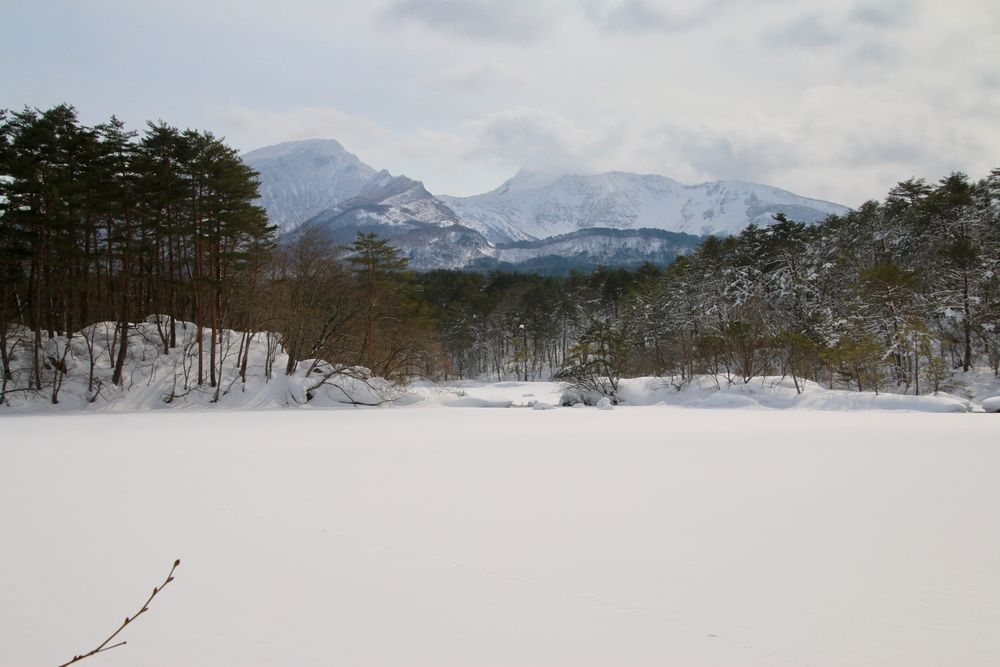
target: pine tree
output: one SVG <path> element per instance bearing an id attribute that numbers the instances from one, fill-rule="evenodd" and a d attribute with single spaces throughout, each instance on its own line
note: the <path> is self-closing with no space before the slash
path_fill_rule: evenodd
<path id="1" fill-rule="evenodd" d="M 357 237 L 347 248 L 349 255 L 348 260 L 358 280 L 361 300 L 362 328 L 358 357 L 362 366 L 375 370 L 376 364 L 376 327 L 383 320 L 393 316 L 393 310 L 399 306 L 399 300 L 406 297 L 400 274 L 408 266 L 408 259 L 402 256 L 399 250 L 373 233 L 358 232 Z"/>

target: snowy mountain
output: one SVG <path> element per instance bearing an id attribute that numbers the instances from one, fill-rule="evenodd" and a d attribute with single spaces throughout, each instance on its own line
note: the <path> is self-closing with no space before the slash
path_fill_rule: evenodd
<path id="1" fill-rule="evenodd" d="M 373 169 L 333 140 L 310 140 L 283 143 L 246 153 L 243 159 L 261 174 L 261 203 L 284 235 L 305 224 L 320 227 L 339 244 L 351 241 L 358 231 L 375 232 L 388 238 L 411 258 L 411 265 L 417 269 L 508 266 L 560 270 L 570 266 L 635 265 L 647 261 L 666 264 L 679 254 L 690 252 L 704 234 L 734 235 L 751 223 L 766 227 L 778 211 L 797 221 L 812 222 L 848 211 L 844 206 L 806 198 L 772 187 L 735 181 L 719 181 L 689 186 L 662 176 L 615 172 L 591 175 L 521 171 L 491 192 L 469 197 L 434 196 L 419 181 Z"/>
<path id="2" fill-rule="evenodd" d="M 319 226 L 327 230 L 345 229 L 353 236 L 355 231 L 384 228 L 401 228 L 419 226 L 443 227 L 460 223 L 459 219 L 451 209 L 426 190 L 422 183 L 403 176 L 394 176 L 383 170 L 370 179 L 355 196 L 346 199 L 320 212 L 306 221 L 303 225 Z"/>
<path id="3" fill-rule="evenodd" d="M 500 267 L 555 272 L 601 265 L 638 265 L 645 261 L 667 264 L 678 255 L 692 251 L 702 237 L 653 229 L 623 230 L 592 228 L 544 239 L 494 244 L 478 231 L 464 224 L 452 209 L 428 191 L 421 182 L 402 176 L 393 176 L 384 170 L 373 177 L 358 195 L 329 208 L 304 223 L 298 229 L 320 228 L 331 240 L 344 244 L 349 243 L 359 231 L 374 232 L 388 239 L 408 257 L 413 268 L 420 270 L 439 268 L 463 268 L 490 269 Z"/>
<path id="4" fill-rule="evenodd" d="M 350 242 L 359 231 L 374 232 L 390 240 L 410 258 L 412 267 L 417 269 L 460 268 L 476 260 L 490 255 L 490 245 L 481 234 L 462 225 L 454 212 L 439 199 L 426 190 L 422 183 L 403 176 L 394 176 L 383 170 L 374 176 L 357 195 L 325 210 L 303 223 L 299 229 L 319 228 L 331 239 L 340 243 Z"/>
<path id="5" fill-rule="evenodd" d="M 728 235 L 737 233 L 751 223 L 765 226 L 771 223 L 773 214 L 782 212 L 792 219 L 803 222 L 819 221 L 828 215 L 845 213 L 848 209 L 833 203 L 803 197 L 772 187 L 736 181 L 718 181 L 689 186 L 662 176 L 614 172 L 593 175 L 544 173 L 523 170 L 491 192 L 469 197 L 440 197 L 466 224 L 494 242 L 540 239 L 594 227 L 618 229 L 650 228 L 699 235 Z"/>
<path id="6" fill-rule="evenodd" d="M 338 141 L 317 139 L 282 143 L 252 151 L 243 156 L 243 161 L 260 173 L 261 195 L 259 202 L 267 211 L 271 223 L 279 226 L 279 231 L 289 231 L 309 218 L 328 208 L 360 193 L 364 187 L 376 174 L 375 170 L 347 151 Z"/>
<path id="7" fill-rule="evenodd" d="M 348 226 L 360 227 L 399 226 L 423 224 L 441 227 L 460 223 L 454 211 L 425 189 L 422 183 L 404 176 L 392 176 L 388 171 L 382 170 L 368 181 L 357 195 L 343 201 L 321 212 L 310 221 L 327 226 L 343 227 Z"/>

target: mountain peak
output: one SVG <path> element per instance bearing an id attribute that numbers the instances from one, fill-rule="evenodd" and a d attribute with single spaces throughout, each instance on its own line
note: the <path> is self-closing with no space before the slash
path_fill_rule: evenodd
<path id="1" fill-rule="evenodd" d="M 719 181 L 690 186 L 659 175 L 612 172 L 598 174 L 560 173 L 523 169 L 497 189 L 482 195 L 460 198 L 443 198 L 465 224 L 480 232 L 493 242 L 540 239 L 590 228 L 634 229 L 649 228 L 699 235 L 711 234 L 728 235 L 737 233 L 751 223 L 763 226 L 771 225 L 773 215 L 780 212 L 802 222 L 816 222 L 833 213 L 842 214 L 848 209 L 839 205 L 799 196 L 773 187 L 732 181 Z"/>
<path id="2" fill-rule="evenodd" d="M 513 192 L 548 187 L 562 178 L 576 174 L 554 169 L 544 169 L 521 167 L 516 173 L 497 188 L 493 192 Z"/>
<path id="3" fill-rule="evenodd" d="M 376 171 L 333 139 L 312 139 L 285 142 L 245 153 L 242 160 L 261 174 L 260 204 L 267 210 L 271 222 L 278 225 L 281 231 L 288 231 L 327 208 L 359 194 L 371 178 L 376 175 Z"/>
<path id="4" fill-rule="evenodd" d="M 255 149 L 244 154 L 244 158 L 253 160 L 283 157 L 306 153 L 317 154 L 343 155 L 357 159 L 355 155 L 346 150 L 340 142 L 334 139 L 317 139 L 296 140 L 288 141 Z"/>
<path id="5" fill-rule="evenodd" d="M 570 234 L 571 243 L 561 240 L 557 246 L 570 253 L 570 247 L 610 258 L 598 239 L 607 239 L 618 250 L 648 242 L 652 229 L 700 236 L 737 234 L 750 223 L 763 227 L 771 224 L 775 213 L 783 213 L 793 220 L 809 223 L 847 212 L 847 208 L 763 185 L 737 181 L 718 181 L 689 185 L 658 175 L 615 171 L 593 174 L 584 170 L 524 167 L 491 192 L 471 197 L 435 197 L 417 180 L 369 167 L 332 138 L 285 142 L 246 153 L 244 160 L 261 174 L 261 201 L 273 222 L 285 233 L 304 223 L 323 226 L 331 236 L 350 238 L 358 229 L 375 230 L 408 247 L 414 258 L 431 254 L 445 265 L 456 266 L 475 255 L 493 253 L 491 244 L 544 239 Z"/>

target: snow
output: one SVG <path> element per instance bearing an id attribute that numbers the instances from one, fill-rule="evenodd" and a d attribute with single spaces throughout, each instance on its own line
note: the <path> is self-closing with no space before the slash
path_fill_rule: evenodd
<path id="1" fill-rule="evenodd" d="M 496 401 L 485 399 L 461 395 L 453 399 L 445 399 L 441 401 L 441 404 L 447 407 L 465 407 L 488 408 L 507 408 L 512 407 L 512 402 L 508 400 L 498 400 Z"/>
<path id="2" fill-rule="evenodd" d="M 600 174 L 548 173 L 522 170 L 494 191 L 470 197 L 441 196 L 441 200 L 457 213 L 463 224 L 477 230 L 492 242 L 540 239 L 593 227 L 621 229 L 651 228 L 697 235 L 714 234 L 728 235 L 737 233 L 751 223 L 765 226 L 773 223 L 772 214 L 783 211 L 790 219 L 813 223 L 832 214 L 844 214 L 848 209 L 837 204 L 803 197 L 773 187 L 737 181 L 717 181 L 688 186 L 660 175 L 613 172 Z"/>
<path id="3" fill-rule="evenodd" d="M 619 392 L 619 397 L 631 405 L 670 405 L 698 408 L 786 409 L 832 411 L 901 411 L 957 413 L 980 411 L 984 409 L 973 400 L 942 392 L 918 396 L 871 391 L 863 392 L 827 389 L 814 382 L 799 380 L 801 393 L 794 388 L 794 381 L 789 377 L 772 377 L 754 378 L 747 382 L 737 378 L 730 381 L 723 377 L 699 376 L 691 382 L 681 385 L 679 389 L 666 378 L 636 378 L 623 380 Z M 993 382 L 982 386 L 997 387 L 997 379 L 993 377 Z"/>
<path id="4" fill-rule="evenodd" d="M 45 355 L 64 360 L 67 371 L 56 404 L 51 404 L 51 390 L 48 386 L 41 392 L 13 390 L 29 386 L 31 355 L 19 345 L 12 365 L 13 377 L 0 412 L 69 411 L 126 411 L 195 408 L 256 409 L 299 406 L 315 407 L 376 405 L 403 398 L 401 389 L 380 378 L 371 378 L 369 369 L 336 365 L 313 359 L 299 361 L 292 376 L 283 373 L 288 359 L 272 334 L 257 332 L 250 337 L 245 383 L 238 372 L 244 338 L 244 333 L 222 329 L 218 339 L 219 374 L 217 390 L 206 382 L 198 387 L 196 380 L 198 329 L 192 322 L 175 321 L 177 347 L 164 354 L 155 315 L 144 322 L 130 324 L 128 354 L 121 388 L 111 383 L 117 341 L 115 322 L 95 323 L 68 339 L 62 335 L 45 341 Z M 30 342 L 31 333 L 23 329 L 13 329 L 9 338 Z M 204 358 L 207 366 L 211 336 L 208 330 L 203 331 Z M 272 348 L 272 377 L 266 372 L 268 352 Z M 169 331 L 169 320 L 161 318 L 163 332 Z M 94 366 L 94 381 L 90 380 L 91 358 Z M 46 386 L 51 384 L 47 369 Z"/>
<path id="5" fill-rule="evenodd" d="M 848 211 L 843 206 L 803 197 L 772 187 L 736 181 L 718 181 L 689 186 L 659 175 L 618 172 L 590 174 L 521 171 L 493 191 L 470 197 L 432 196 L 419 182 L 372 168 L 333 140 L 308 140 L 283 143 L 249 152 L 242 158 L 261 174 L 261 204 L 281 232 L 289 232 L 315 216 L 339 226 L 377 227 L 390 236 L 401 227 L 426 227 L 425 233 L 458 224 L 477 234 L 474 251 L 443 258 L 436 266 L 462 266 L 475 257 L 493 256 L 500 261 L 517 261 L 531 250 L 512 251 L 495 249 L 492 244 L 555 237 L 585 229 L 606 228 L 621 230 L 647 228 L 694 234 L 735 234 L 751 223 L 766 226 L 772 222 L 772 214 L 781 211 L 797 221 L 811 222 Z M 584 251 L 609 253 L 608 245 L 619 254 L 630 248 L 627 239 L 594 237 L 569 241 L 556 239 L 546 247 L 548 252 L 569 257 Z"/>
<path id="6" fill-rule="evenodd" d="M 259 204 L 266 208 L 270 223 L 278 225 L 280 233 L 290 231 L 306 220 L 328 208 L 358 194 L 376 174 L 376 170 L 360 161 L 356 156 L 346 151 L 340 143 L 334 140 L 311 140 L 287 142 L 251 151 L 242 157 L 245 162 L 260 173 L 261 183 Z"/>
<path id="7" fill-rule="evenodd" d="M 593 406 L 602 396 L 581 397 L 559 382 L 498 382 L 464 381 L 445 383 L 418 381 L 403 387 L 372 376 L 367 368 L 339 366 L 322 360 L 302 360 L 290 376 L 282 372 L 288 361 L 275 335 L 258 331 L 248 338 L 242 332 L 223 330 L 218 336 L 218 389 L 196 383 L 198 329 L 191 322 L 175 321 L 177 346 L 164 354 L 162 338 L 170 326 L 168 319 L 151 315 L 143 322 L 130 324 L 128 354 L 121 388 L 111 383 L 117 338 L 115 322 L 96 323 L 68 338 L 61 336 L 45 340 L 44 356 L 62 360 L 66 367 L 56 405 L 51 402 L 51 388 L 36 392 L 22 389 L 30 385 L 30 331 L 14 328 L 9 332 L 10 341 L 21 340 L 14 348 L 12 375 L 0 414 L 46 411 L 142 411 L 154 409 L 258 409 L 300 407 L 410 406 L 464 408 L 531 407 L 538 403 L 563 406 L 583 400 Z M 922 412 L 968 412 L 997 411 L 996 401 L 982 402 L 1000 394 L 1000 379 L 990 370 L 984 368 L 952 375 L 947 384 L 950 392 L 916 396 L 902 394 L 832 390 L 810 381 L 795 382 L 789 377 L 759 377 L 746 382 L 734 377 L 697 376 L 693 381 L 655 377 L 622 379 L 615 399 L 630 405 L 655 405 L 713 408 L 835 410 L 896 410 Z M 239 372 L 244 345 L 248 349 L 245 380 Z M 204 357 L 209 358 L 210 333 L 203 331 Z M 46 369 L 45 382 L 50 386 L 53 369 Z"/>
<path id="8" fill-rule="evenodd" d="M 450 406 L 461 406 L 454 397 L 468 399 L 465 405 L 476 407 L 476 402 L 484 403 L 484 407 L 502 405 L 506 407 L 530 407 L 539 402 L 559 404 L 563 389 L 563 384 L 556 382 L 534 382 L 510 381 L 490 383 L 470 380 L 447 383 L 417 382 L 408 386 L 408 394 L 428 406 L 434 406 L 440 404 Z"/>
<path id="9" fill-rule="evenodd" d="M 654 377 L 621 379 L 617 395 L 618 401 L 629 406 L 680 407 L 702 409 L 804 410 L 817 411 L 890 411 L 946 413 L 988 412 L 987 403 L 996 406 L 994 399 L 982 397 L 1000 393 L 1000 380 L 988 372 L 957 376 L 970 383 L 962 390 L 967 396 L 943 392 L 917 396 L 902 394 L 830 390 L 814 382 L 799 380 L 801 394 L 797 391 L 791 378 L 772 377 L 754 378 L 748 384 L 737 378 L 701 376 L 682 384 L 676 379 Z M 566 386 L 558 382 L 527 382 L 513 381 L 490 383 L 469 380 L 449 383 L 417 382 L 406 388 L 407 405 L 459 407 L 531 407 L 538 402 L 561 406 L 573 401 L 578 392 L 567 392 Z M 593 405 L 600 401 L 600 395 L 588 395 L 587 402 Z"/>
<path id="10" fill-rule="evenodd" d="M 227 330 L 220 332 L 217 350 L 220 361 L 218 391 L 207 384 L 196 386 L 197 329 L 191 322 L 175 322 L 177 347 L 164 354 L 156 316 L 131 325 L 123 388 L 111 384 L 116 342 L 114 322 L 92 324 L 68 340 L 62 336 L 45 341 L 45 356 L 64 360 L 66 370 L 57 404 L 52 404 L 50 388 L 37 392 L 12 389 L 30 385 L 30 353 L 17 346 L 12 379 L 0 414 L 35 412 L 98 411 L 144 411 L 154 409 L 250 409 L 379 406 L 407 406 L 465 408 L 531 407 L 536 404 L 567 405 L 586 399 L 587 405 L 597 404 L 601 395 L 581 397 L 558 382 L 498 382 L 464 381 L 444 383 L 417 381 L 405 386 L 394 385 L 360 367 L 346 367 L 319 360 L 301 360 L 291 376 L 283 372 L 288 360 L 273 334 L 258 331 L 249 338 L 246 380 L 239 374 L 240 356 L 246 340 L 242 332 Z M 800 381 L 798 390 L 790 377 L 759 377 L 746 382 L 739 378 L 699 376 L 692 381 L 655 377 L 622 379 L 615 399 L 633 406 L 663 405 L 696 408 L 787 409 L 856 411 L 895 410 L 922 412 L 969 412 L 996 411 L 996 400 L 987 404 L 982 401 L 1000 394 L 1000 378 L 984 368 L 956 374 L 947 382 L 950 392 L 916 396 L 902 394 L 832 390 L 810 381 Z M 13 328 L 9 339 L 30 343 L 32 332 Z M 204 331 L 205 358 L 212 337 Z M 166 332 L 169 320 L 161 318 L 161 328 Z M 43 378 L 50 383 L 49 369 Z"/>
<path id="11" fill-rule="evenodd" d="M 441 390 L 410 408 L 329 410 L 158 411 L 133 414 L 9 415 L 3 418 L 0 446 L 0 573 L 0 665 L 52 665 L 95 646 L 143 601 L 177 557 L 183 559 L 175 580 L 124 635 L 129 644 L 91 660 L 102 665 L 435 665 L 631 665 L 989 666 L 1000 664 L 1000 527 L 1000 449 L 993 415 L 746 409 L 719 412 L 661 405 L 551 410 L 450 408 L 435 403 L 455 394 Z M 466 396 L 488 400 L 555 401 L 558 384 L 465 387 Z M 626 395 L 680 395 L 626 383 Z"/>

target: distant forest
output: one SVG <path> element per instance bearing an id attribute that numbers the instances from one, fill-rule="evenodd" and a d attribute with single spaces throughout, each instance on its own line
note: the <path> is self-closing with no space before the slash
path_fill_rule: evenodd
<path id="1" fill-rule="evenodd" d="M 915 178 L 894 186 L 883 202 L 869 201 L 850 213 L 807 226 L 780 216 L 767 228 L 750 227 L 734 238 L 708 238 L 695 252 L 666 266 L 598 270 L 558 277 L 502 272 L 408 271 L 406 258 L 384 240 L 366 233 L 344 248 L 308 231 L 280 244 L 257 200 L 258 176 L 240 160 L 238 152 L 210 133 L 151 123 L 137 133 L 114 118 L 92 127 L 81 125 L 72 106 L 0 112 L 0 401 L 11 392 L 37 392 L 56 400 L 67 356 L 86 348 L 88 324 L 113 322 L 115 342 L 108 363 L 112 385 L 124 385 L 135 322 L 155 323 L 164 354 L 177 347 L 175 323 L 188 323 L 198 331 L 192 383 L 215 388 L 225 363 L 235 364 L 245 379 L 248 353 L 217 354 L 223 330 L 242 332 L 241 350 L 264 337 L 275 352 L 264 373 L 294 373 L 301 362 L 316 359 L 364 367 L 381 377 L 561 379 L 612 396 L 621 376 L 665 376 L 679 386 L 698 374 L 713 374 L 737 383 L 772 374 L 811 380 L 833 387 L 912 393 L 936 392 L 958 372 L 986 365 L 996 374 L 1000 365 L 1000 168 L 977 182 L 957 172 L 934 184 Z"/>

